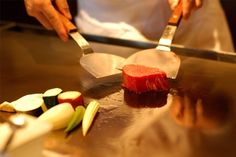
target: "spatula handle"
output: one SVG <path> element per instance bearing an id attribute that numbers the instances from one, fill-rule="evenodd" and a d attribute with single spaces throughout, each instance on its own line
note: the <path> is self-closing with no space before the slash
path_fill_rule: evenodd
<path id="1" fill-rule="evenodd" d="M 181 20 L 182 16 L 182 0 L 180 0 L 178 4 L 173 11 L 172 15 L 169 20 L 168 23 L 168 24 L 176 26 L 178 26 Z"/>
<path id="2" fill-rule="evenodd" d="M 88 54 L 93 52 L 93 50 L 87 41 L 79 32 L 76 26 L 69 20 L 67 18 L 60 14 L 61 15 L 59 15 L 62 20 L 64 25 L 65 25 L 66 28 L 68 33 L 74 40 L 82 50 L 83 54 Z"/>

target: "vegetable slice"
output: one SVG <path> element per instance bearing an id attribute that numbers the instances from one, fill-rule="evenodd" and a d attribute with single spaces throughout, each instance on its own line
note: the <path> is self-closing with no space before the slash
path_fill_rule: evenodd
<path id="1" fill-rule="evenodd" d="M 68 132 L 72 130 L 78 125 L 79 125 L 82 120 L 84 115 L 85 109 L 83 106 L 77 106 L 74 114 L 73 115 L 73 116 L 64 132 Z"/>
<path id="2" fill-rule="evenodd" d="M 82 105 L 83 107 L 84 103 L 83 97 L 81 93 L 77 91 L 67 91 L 65 92 L 64 92 L 58 95 L 58 102 L 61 103 L 67 102 L 70 103 L 75 109 L 78 106 Z"/>
<path id="3" fill-rule="evenodd" d="M 14 106 L 9 102 L 6 101 L 1 104 L 0 105 L 0 111 L 9 112 L 13 112 L 13 113 L 17 111 L 15 110 Z"/>
<path id="4" fill-rule="evenodd" d="M 38 120 L 43 121 L 45 121 L 51 123 L 53 126 L 53 130 L 61 129 L 66 127 L 72 117 L 74 113 L 74 110 L 71 104 L 67 103 L 61 103 L 63 104 L 59 104 L 51 108 L 44 113 L 39 117 L 38 116 Z"/>
<path id="5" fill-rule="evenodd" d="M 46 110 L 58 104 L 59 103 L 57 97 L 62 91 L 62 89 L 58 88 L 54 88 L 50 89 L 44 92 L 43 96 L 43 100 L 44 100 L 46 106 Z"/>
<path id="6" fill-rule="evenodd" d="M 90 102 L 87 107 L 85 111 L 84 116 L 82 123 L 82 130 L 83 136 L 87 136 L 86 135 L 89 129 L 96 114 L 98 110 L 100 105 L 99 104 L 96 100 L 94 100 Z"/>
<path id="7" fill-rule="evenodd" d="M 42 96 L 42 94 L 28 94 L 30 95 L 26 95 L 20 98 L 15 101 L 11 102 L 11 103 L 14 107 L 14 109 L 18 112 L 29 114 L 34 116 L 38 116 L 42 114 L 43 113 L 43 109 L 42 109 L 45 104 L 44 103 Z"/>

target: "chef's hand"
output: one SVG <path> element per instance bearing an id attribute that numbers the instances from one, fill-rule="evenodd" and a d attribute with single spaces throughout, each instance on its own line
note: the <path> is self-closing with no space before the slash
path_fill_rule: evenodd
<path id="1" fill-rule="evenodd" d="M 64 23 L 60 16 L 61 16 L 60 13 L 68 19 L 71 19 L 71 15 L 69 10 L 69 6 L 68 5 L 67 0 L 24 0 L 26 9 L 28 14 L 29 15 L 34 17 L 46 28 L 50 30 L 53 29 L 56 31 L 59 36 L 63 41 L 67 41 L 68 37 L 67 31 Z M 52 4 L 52 1 L 55 2 L 55 5 Z"/>
<path id="2" fill-rule="evenodd" d="M 183 17 L 186 19 L 188 19 L 188 18 L 191 14 L 191 12 L 195 9 L 200 8 L 202 5 L 202 1 L 204 0 L 182 0 Z M 174 9 L 176 7 L 180 0 L 168 0 L 170 5 L 171 9 Z"/>

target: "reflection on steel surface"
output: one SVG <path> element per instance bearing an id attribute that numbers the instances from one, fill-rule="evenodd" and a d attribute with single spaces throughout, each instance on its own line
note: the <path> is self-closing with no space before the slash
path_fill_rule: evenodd
<path id="1" fill-rule="evenodd" d="M 156 91 L 146 92 L 138 94 L 134 92 L 128 90 L 124 88 L 124 100 L 126 104 L 132 107 L 139 108 L 151 107 L 152 108 L 160 107 L 164 106 L 167 102 L 167 96 L 168 92 L 159 92 L 161 91 L 154 92 Z"/>
<path id="2" fill-rule="evenodd" d="M 173 99 L 173 103 L 170 109 L 171 113 L 171 115 L 176 122 L 180 125 L 184 126 L 188 128 L 210 129 L 216 129 L 216 130 L 226 123 L 228 118 L 229 108 L 229 102 L 225 96 L 221 95 L 217 95 L 220 97 L 216 97 L 214 101 L 210 101 L 206 99 L 199 98 L 194 102 L 193 103 L 191 98 L 185 95 L 184 97 L 176 96 Z"/>
<path id="3" fill-rule="evenodd" d="M 80 59 L 80 63 L 82 66 L 84 68 L 90 73 L 97 78 L 99 78 L 107 76 L 121 73 L 121 71 L 115 68 L 119 65 L 124 61 L 124 58 L 115 55 L 102 53 L 92 53 L 90 54 L 85 55 Z"/>

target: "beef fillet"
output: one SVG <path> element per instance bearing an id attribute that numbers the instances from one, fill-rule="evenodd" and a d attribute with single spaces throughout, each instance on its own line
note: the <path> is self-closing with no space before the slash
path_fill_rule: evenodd
<path id="1" fill-rule="evenodd" d="M 167 79 L 166 73 L 161 70 L 157 68 L 148 67 L 141 65 L 137 65 L 129 64 L 131 65 L 126 65 L 123 67 L 122 74 L 123 83 L 122 86 L 127 89 L 136 93 L 141 93 L 151 91 L 168 91 L 169 89 L 169 85 Z"/>

